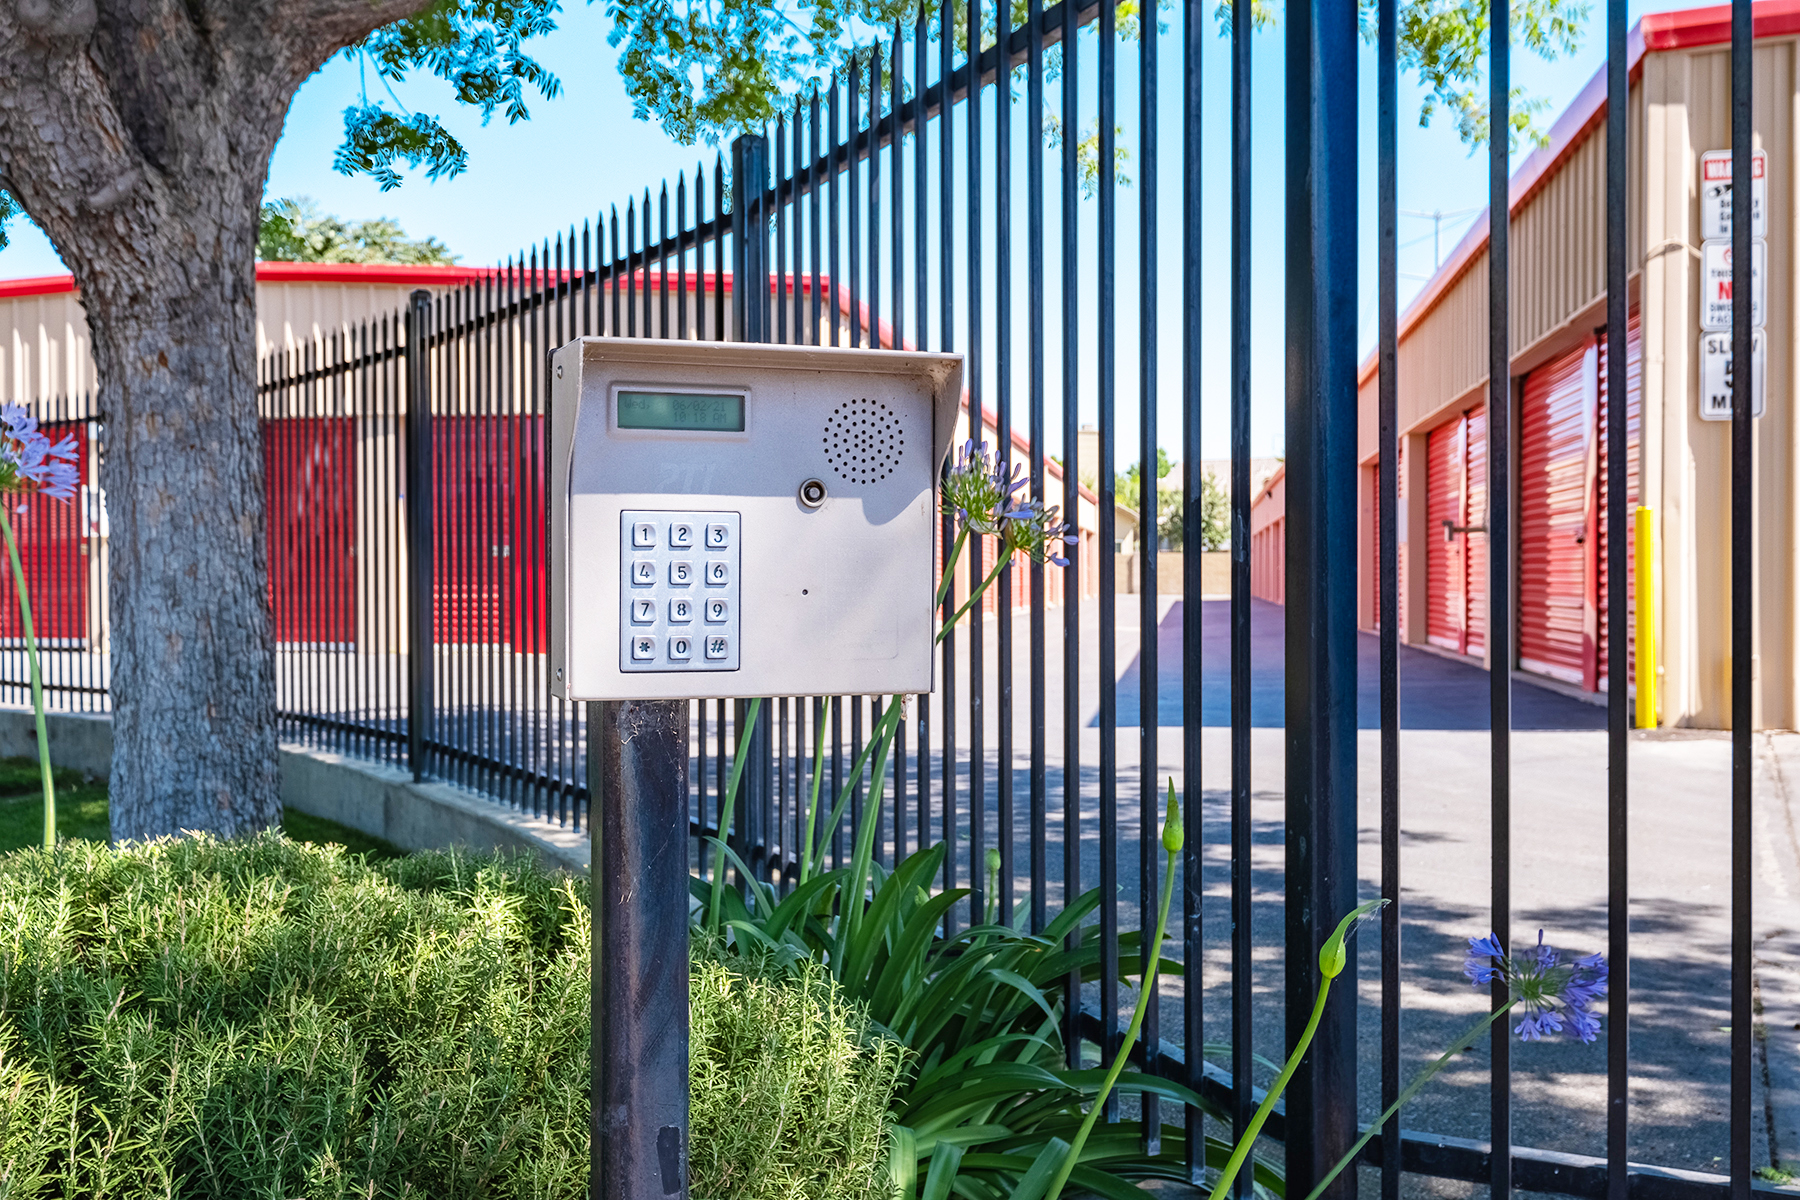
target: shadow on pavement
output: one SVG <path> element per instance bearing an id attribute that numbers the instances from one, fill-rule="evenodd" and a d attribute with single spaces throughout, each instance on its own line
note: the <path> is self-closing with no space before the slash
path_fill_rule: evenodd
<path id="1" fill-rule="evenodd" d="M 1489 729 L 1488 673 L 1481 668 L 1403 645 L 1400 649 L 1401 725 L 1410 729 L 1481 730 Z M 1251 604 L 1251 725 L 1276 729 L 1284 725 L 1284 608 L 1255 599 Z M 1209 726 L 1230 725 L 1230 617 L 1228 600 L 1202 601 L 1202 724 Z M 1606 726 L 1606 710 L 1527 683 L 1517 683 L 1513 690 L 1513 728 L 1517 730 L 1601 730 Z M 1183 726 L 1183 601 L 1176 601 L 1157 629 L 1156 709 L 1158 726 Z M 1379 729 L 1379 644 L 1377 636 L 1358 633 L 1358 727 Z M 1142 659 L 1135 657 L 1118 682 L 1117 710 L 1119 727 L 1136 726 L 1141 718 Z"/>

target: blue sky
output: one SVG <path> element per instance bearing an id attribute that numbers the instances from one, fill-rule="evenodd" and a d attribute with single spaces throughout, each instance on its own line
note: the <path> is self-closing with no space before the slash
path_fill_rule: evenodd
<path id="1" fill-rule="evenodd" d="M 535 52 L 564 82 L 562 97 L 532 104 L 532 120 L 510 127 L 499 119 L 485 127 L 434 80 L 411 81 L 398 90 L 405 104 L 441 115 L 469 148 L 470 168 L 458 178 L 432 183 L 417 175 L 387 194 L 366 178 L 346 178 L 330 169 L 346 105 L 359 99 L 363 87 L 355 62 L 339 57 L 300 90 L 270 166 L 268 196 L 313 196 L 324 210 L 348 217 L 390 216 L 413 235 L 435 234 L 467 263 L 493 263 L 703 161 L 711 165 L 713 148 L 677 146 L 653 124 L 635 121 L 618 76 L 603 8 L 575 0 L 561 16 L 561 29 L 536 43 Z M 1281 452 L 1282 36 L 1279 29 L 1259 36 L 1254 54 L 1253 453 Z M 1227 379 L 1229 179 L 1227 42 L 1212 38 L 1205 63 L 1206 228 L 1203 267 L 1207 339 L 1201 354 L 1206 393 L 1205 457 L 1223 457 L 1228 450 L 1224 391 Z M 1179 36 L 1173 28 L 1159 41 L 1161 166 L 1158 321 L 1161 334 L 1156 412 L 1159 441 L 1180 457 L 1180 211 Z M 1486 199 L 1485 156 L 1470 154 L 1443 117 L 1424 130 L 1415 124 L 1420 92 L 1403 80 L 1399 171 L 1401 209 L 1460 214 L 1442 223 L 1441 251 L 1447 256 Z M 1117 311 L 1119 466 L 1135 459 L 1138 427 L 1137 180 L 1119 190 L 1116 247 L 1122 303 Z M 1550 102 L 1545 128 L 1602 64 L 1604 4 L 1595 0 L 1579 51 L 1552 64 L 1515 50 L 1515 81 Z M 1375 326 L 1374 231 L 1374 60 L 1365 46 L 1358 86 L 1363 150 L 1360 350 L 1372 344 Z M 1095 204 L 1087 202 L 1082 219 L 1082 416 L 1093 419 L 1093 371 Z M 28 222 L 15 222 L 0 258 L 0 279 L 63 271 L 53 246 Z M 1432 220 L 1401 216 L 1402 298 L 1410 298 L 1433 268 Z M 1136 149 L 1137 46 L 1120 46 L 1117 92 L 1123 145 Z M 1082 52 L 1084 125 L 1093 119 L 1094 37 L 1087 35 Z M 1022 405 L 1024 313 L 1016 308 L 1014 405 Z M 1629 14 L 1698 6 L 1681 0 L 1635 0 Z M 1040 294 L 1016 268 L 1016 306 Z M 1016 253 L 1022 260 L 1024 204 L 1019 199 Z M 987 378 L 989 403 L 994 389 L 991 318 Z M 1052 231 L 1050 273 L 1058 271 Z M 1023 143 L 1014 152 L 1023 178 Z M 1061 386 L 1052 368 L 1050 395 Z M 993 247 L 990 212 L 985 245 Z"/>

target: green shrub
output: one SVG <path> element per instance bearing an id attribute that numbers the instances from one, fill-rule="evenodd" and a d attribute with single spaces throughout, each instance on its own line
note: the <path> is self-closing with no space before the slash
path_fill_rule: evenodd
<path id="1" fill-rule="evenodd" d="M 586 881 L 545 873 L 528 862 L 431 852 L 377 865 L 272 832 L 240 843 L 198 838 L 115 850 L 87 841 L 0 856 L 0 1198 L 334 1198 L 584 1198 L 589 1164 L 589 911 Z M 872 1195 L 870 1162 L 886 1155 L 885 1111 L 898 1051 L 867 1045 L 863 1022 L 822 979 L 780 985 L 715 963 L 698 967 L 695 1157 L 720 1183 L 706 1200 L 808 1195 L 859 1200 Z M 818 1135 L 819 1149 L 770 1154 L 770 1146 Z M 805 1187 L 802 1171 L 829 1178 L 829 1187 Z"/>
<path id="2" fill-rule="evenodd" d="M 691 985 L 691 1191 L 696 1200 L 875 1200 L 889 1196 L 890 1104 L 905 1064 L 897 1042 L 873 1035 L 866 1014 L 848 1003 L 822 966 L 810 962 L 768 971 L 752 961 L 697 955 Z"/>

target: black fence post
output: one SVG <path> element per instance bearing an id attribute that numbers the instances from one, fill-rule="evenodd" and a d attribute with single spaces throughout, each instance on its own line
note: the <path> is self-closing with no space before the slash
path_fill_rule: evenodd
<path id="1" fill-rule="evenodd" d="M 763 342 L 770 341 L 767 282 L 769 273 L 768 216 L 765 203 L 768 169 L 768 139 L 758 134 L 739 135 L 732 143 L 732 195 L 733 277 L 732 300 L 736 341 Z M 750 284 L 750 280 L 762 280 L 760 287 Z"/>
<path id="2" fill-rule="evenodd" d="M 768 173 L 768 139 L 760 135 L 745 134 L 733 140 L 732 221 L 734 244 L 733 303 L 739 342 L 768 342 L 772 340 L 769 300 L 770 259 L 768 241 L 769 213 L 765 201 Z M 772 834 L 773 792 L 772 701 L 765 699 L 754 728 L 743 729 L 748 704 L 738 703 L 738 753 L 746 755 L 733 823 L 735 847 L 756 877 L 769 880 L 774 851 Z"/>
<path id="3" fill-rule="evenodd" d="M 1286 1026 L 1291 1049 L 1308 1022 L 1320 984 L 1318 950 L 1357 898 L 1356 748 L 1357 346 L 1357 118 L 1340 97 L 1356 94 L 1357 12 L 1354 5 L 1314 0 L 1288 8 L 1287 74 L 1288 370 L 1287 381 L 1286 800 Z M 1287 1111 L 1288 1189 L 1303 1196 L 1348 1151 L 1357 1134 L 1355 954 L 1336 980 L 1309 1053 L 1290 1085 Z M 1326 1196 L 1354 1196 L 1357 1183 L 1352 1172 L 1340 1176 Z"/>
<path id="4" fill-rule="evenodd" d="M 587 705 L 587 771 L 590 790 L 591 878 L 593 882 L 591 960 L 592 1200 L 664 1200 L 688 1195 L 687 1145 L 689 1112 L 688 803 L 689 701 L 597 701 Z"/>
<path id="5" fill-rule="evenodd" d="M 407 407 L 404 427 L 408 606 L 407 728 L 408 764 L 416 782 L 429 775 L 429 748 L 434 712 L 433 590 L 434 586 L 433 525 L 433 449 L 427 340 L 431 321 L 431 293 L 425 289 L 413 290 L 406 316 Z"/>

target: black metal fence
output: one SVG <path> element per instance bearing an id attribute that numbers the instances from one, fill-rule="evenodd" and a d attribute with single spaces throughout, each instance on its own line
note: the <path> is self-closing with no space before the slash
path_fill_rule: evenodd
<path id="1" fill-rule="evenodd" d="M 1202 64 L 1215 29 L 1212 3 L 1193 0 L 1120 36 L 1118 11 L 1100 0 L 924 11 L 758 136 L 739 138 L 723 160 L 537 247 L 474 283 L 262 368 L 271 588 L 284 734 L 470 787 L 552 823 L 585 824 L 582 715 L 545 688 L 545 356 L 579 334 L 958 349 L 966 355 L 970 425 L 1028 468 L 1032 486 L 1087 522 L 1095 543 L 1064 571 L 1020 564 L 1000 574 L 990 609 L 945 639 L 937 694 L 913 698 L 890 774 L 855 799 L 883 813 L 877 855 L 887 863 L 940 838 L 952 846 L 943 882 L 973 890 L 960 921 L 1000 900 L 1040 929 L 1054 904 L 1097 885 L 1104 932 L 1133 927 L 1157 895 L 1159 779 L 1180 776 L 1187 826 L 1177 973 L 1144 1026 L 1144 1061 L 1229 1102 L 1236 1134 L 1250 1115 L 1256 1052 L 1280 1054 L 1312 1007 L 1318 945 L 1356 898 L 1356 111 L 1357 5 L 1297 5 L 1286 9 L 1287 564 L 1284 815 L 1272 830 L 1254 812 L 1250 557 L 1250 0 L 1231 3 L 1229 395 L 1202 396 L 1202 255 L 1206 250 Z M 1366 1151 L 1385 1197 L 1398 1196 L 1404 1171 L 1580 1196 L 1715 1198 L 1750 1194 L 1749 670 L 1735 671 L 1729 1176 L 1631 1164 L 1625 689 L 1608 702 L 1608 947 L 1612 962 L 1603 1143 L 1557 1153 L 1513 1146 L 1508 1035 L 1495 1026 L 1488 1128 L 1401 1134 L 1398 1121 Z M 1393 0 L 1376 7 L 1380 413 L 1379 893 L 1392 899 L 1363 967 L 1378 969 L 1379 1086 L 1358 1098 L 1357 989 L 1341 986 L 1273 1132 L 1287 1141 L 1288 1190 L 1300 1196 L 1403 1084 L 1401 838 L 1397 529 L 1396 19 Z M 1207 747 L 1199 555 L 1184 556 L 1174 613 L 1160 601 L 1158 537 L 1141 536 L 1133 581 L 1120 577 L 1116 502 L 1159 512 L 1155 472 L 1124 498 L 1114 478 L 1123 458 L 1153 464 L 1166 424 L 1189 465 L 1202 459 L 1202 409 L 1230 406 L 1232 478 L 1228 741 Z M 772 698 L 755 735 L 733 838 L 753 868 L 780 882 L 798 851 L 806 793 L 816 773 L 833 794 L 881 714 L 881 698 Z M 45 604 L 51 690 L 67 708 L 105 704 L 104 518 L 95 494 L 67 527 L 39 512 L 24 541 L 58 583 Z M 1492 148 L 1490 585 L 1495 662 L 1509 661 L 1510 493 L 1506 147 Z M 1609 0 L 1608 212 L 1610 361 L 1625 361 L 1625 5 Z M 1491 674 L 1491 922 L 1511 945 L 1510 675 Z M 744 704 L 695 705 L 692 817 L 697 834 L 717 830 L 729 761 L 744 732 Z M 1733 596 L 1748 596 L 1749 398 L 1739 395 L 1734 426 Z M 1070 998 L 1089 1042 L 1116 1045 L 1129 992 L 1113 957 L 1104 982 Z M 1736 192 L 1748 177 L 1748 5 L 1736 2 L 1732 29 Z M 1492 128 L 1506 127 L 1508 15 L 1497 8 L 1491 33 Z M 1614 480 L 1605 517 L 1614 578 L 1625 577 L 1626 488 Z M 1279 912 L 1285 979 L 1257 966 L 1258 919 Z M 1197 546 L 1202 482 L 1193 470 L 1182 484 L 1186 545 Z M 1209 796 L 1200 782 L 1203 755 L 1225 752 L 1230 788 Z M 1177 186 L 1163 186 L 1160 138 L 1178 124 Z M 1626 588 L 1610 589 L 1611 645 L 1626 643 Z M 93 413 L 80 406 L 47 414 L 91 441 Z M 1737 661 L 1748 661 L 1749 602 L 1733 607 Z M 1257 847 L 1273 837 L 1285 848 L 1280 872 L 1256 870 Z M 974 542 L 962 579 L 986 575 L 992 547 Z M 1612 421 L 1611 470 L 1626 469 L 1625 421 Z M 1136 689 L 1120 684 L 1120 648 L 1135 655 Z M 1164 238 L 1179 241 L 1177 277 L 1161 269 Z M 1165 107 L 1164 49 L 1182 72 Z M 4 673 L 7 701 L 23 701 L 16 661 Z M 1140 1115 L 1150 1142 L 1164 1114 L 1148 1100 Z M 1138 196 L 1136 217 L 1121 221 L 1119 191 Z M 1091 421 L 1098 461 L 1076 456 Z M 1201 1048 L 1228 1030 L 1219 1066 Z M 1189 1147 L 1205 1121 L 1189 1112 Z"/>

